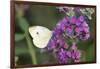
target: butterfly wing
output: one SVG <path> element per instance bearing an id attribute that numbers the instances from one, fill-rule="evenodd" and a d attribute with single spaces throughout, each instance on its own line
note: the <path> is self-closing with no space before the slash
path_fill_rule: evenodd
<path id="1" fill-rule="evenodd" d="M 32 36 L 34 45 L 39 48 L 45 48 L 46 47 L 48 43 L 51 38 L 52 34 L 52 30 L 51 32 L 48 28 L 40 26 L 32 26 L 34 27 L 30 27 L 29 30 L 30 35 Z"/>

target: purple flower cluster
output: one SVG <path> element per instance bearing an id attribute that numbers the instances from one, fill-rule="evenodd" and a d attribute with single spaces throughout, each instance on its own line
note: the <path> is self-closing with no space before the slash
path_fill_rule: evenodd
<path id="1" fill-rule="evenodd" d="M 77 48 L 76 44 L 74 43 L 73 43 L 69 50 L 65 50 L 64 48 L 60 48 L 56 53 L 57 58 L 60 64 L 61 63 L 65 63 L 63 64 L 68 63 L 69 59 L 74 62 L 80 62 L 81 53 L 80 52 Z"/>
<path id="2" fill-rule="evenodd" d="M 65 17 L 60 21 L 59 22 L 57 25 L 59 28 L 60 26 L 60 29 L 64 31 L 66 33 L 67 37 L 73 38 L 77 37 L 82 40 L 85 40 L 89 38 L 90 34 L 89 33 L 89 29 L 88 25 L 85 20 L 83 16 L 79 16 L 78 18 L 74 16 L 70 17 L 67 16 Z"/>
<path id="3" fill-rule="evenodd" d="M 71 48 L 70 49 L 71 57 L 74 61 L 75 62 L 80 62 L 80 58 L 81 54 L 79 50 L 78 51 L 77 47 L 75 43 L 73 43 Z"/>
<path id="4" fill-rule="evenodd" d="M 70 46 L 69 47 L 66 41 L 66 39 L 67 37 L 72 40 L 75 38 L 82 39 L 80 40 L 85 40 L 89 38 L 90 34 L 89 33 L 89 27 L 85 20 L 83 16 L 81 16 L 77 17 L 73 16 L 69 17 L 67 16 L 65 17 L 59 21 L 53 31 L 53 35 L 50 41 L 49 42 L 48 47 L 47 45 L 48 50 L 52 50 L 56 56 L 57 60 L 58 58 L 59 63 L 64 63 L 64 64 L 69 62 L 70 61 L 76 62 L 80 62 L 81 52 L 78 50 L 75 42 L 72 42 L 72 45 Z"/>
<path id="5" fill-rule="evenodd" d="M 58 59 L 59 63 L 68 63 L 68 60 L 70 56 L 70 54 L 67 54 L 68 52 L 62 48 L 60 48 L 56 53 L 56 58 Z"/>
<path id="6" fill-rule="evenodd" d="M 55 29 L 53 31 L 53 35 L 50 41 L 49 40 L 48 49 L 51 50 L 55 48 L 59 48 L 63 46 L 63 47 L 68 48 L 68 46 L 65 41 L 65 39 L 62 34 L 63 34 L 63 32 L 59 27 L 55 27 Z"/>

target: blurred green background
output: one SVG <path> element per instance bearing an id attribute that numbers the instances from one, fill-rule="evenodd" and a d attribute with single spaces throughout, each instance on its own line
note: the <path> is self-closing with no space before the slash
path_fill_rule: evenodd
<path id="1" fill-rule="evenodd" d="M 65 15 L 64 13 L 60 13 L 58 9 L 55 8 L 58 6 L 54 6 L 40 5 L 29 5 L 19 4 L 15 4 L 15 59 L 16 65 L 20 65 L 33 64 L 53 64 L 57 63 L 56 59 L 51 55 L 53 54 L 49 52 L 45 52 L 45 50 L 37 48 L 37 46 L 36 48 L 32 42 L 32 39 L 30 35 L 29 36 L 28 28 L 31 26 L 39 25 L 42 26 L 49 28 L 51 31 L 54 28 L 58 21 L 64 17 Z M 92 20 L 88 23 L 89 25 L 91 34 L 89 39 L 86 41 L 82 41 L 78 42 L 77 47 L 78 45 L 78 49 L 82 51 L 81 60 L 81 62 L 94 62 L 95 60 L 95 35 L 96 37 L 95 32 L 95 17 L 96 17 L 94 13 L 92 16 Z M 35 58 L 37 59 L 33 59 L 33 60 L 32 62 L 32 58 Z M 35 62 L 33 61 L 35 60 Z"/>

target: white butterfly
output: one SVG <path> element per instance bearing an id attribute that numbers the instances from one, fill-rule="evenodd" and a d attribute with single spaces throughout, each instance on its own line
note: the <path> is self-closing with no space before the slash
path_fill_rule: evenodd
<path id="1" fill-rule="evenodd" d="M 33 26 L 29 28 L 29 32 L 33 39 L 33 42 L 36 47 L 41 48 L 45 48 L 47 45 L 52 36 L 52 30 L 51 32 L 48 28 L 41 26 Z"/>

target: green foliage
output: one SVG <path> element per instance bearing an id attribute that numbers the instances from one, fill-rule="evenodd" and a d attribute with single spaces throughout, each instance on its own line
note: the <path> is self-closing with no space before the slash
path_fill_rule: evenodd
<path id="1" fill-rule="evenodd" d="M 17 42 L 23 40 L 25 38 L 24 34 L 17 34 L 19 33 L 15 34 L 15 41 Z"/>
<path id="2" fill-rule="evenodd" d="M 95 61 L 95 46 L 94 48 L 95 45 L 94 44 L 92 45 L 88 48 L 87 48 L 85 52 L 86 52 L 86 61 L 89 62 Z"/>
<path id="3" fill-rule="evenodd" d="M 93 12 L 94 14 L 94 9 L 92 8 L 83 8 L 85 9 L 80 9 L 80 10 L 82 13 L 83 14 L 89 18 L 91 21 L 92 17 Z"/>
<path id="4" fill-rule="evenodd" d="M 75 14 L 76 13 L 72 10 L 68 12 L 66 12 L 66 15 L 70 16 L 74 16 Z"/>
<path id="5" fill-rule="evenodd" d="M 29 25 L 25 18 L 21 17 L 18 17 L 18 21 L 20 21 L 18 23 L 20 27 L 23 31 L 27 31 L 29 27 Z"/>

